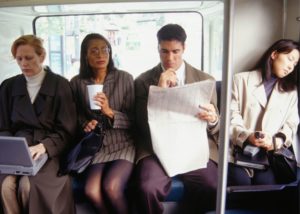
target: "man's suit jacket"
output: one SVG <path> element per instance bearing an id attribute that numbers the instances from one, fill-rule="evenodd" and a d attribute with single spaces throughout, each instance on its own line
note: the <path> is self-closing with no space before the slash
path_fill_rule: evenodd
<path id="1" fill-rule="evenodd" d="M 150 131 L 148 123 L 147 107 L 149 88 L 152 85 L 158 85 L 159 79 L 162 72 L 163 72 L 161 64 L 159 64 L 151 69 L 141 74 L 135 81 L 135 86 L 136 100 L 135 98 L 136 106 L 136 112 L 137 134 L 137 161 L 149 155 L 153 154 L 153 150 L 151 140 Z M 185 84 L 201 81 L 209 79 L 214 80 L 213 77 L 203 72 L 198 70 L 185 62 L 186 68 L 185 72 L 186 76 L 185 80 Z M 208 133 L 210 153 L 210 158 L 216 162 L 218 161 L 218 157 L 217 142 L 219 127 L 219 122 L 217 125 L 211 128 L 208 128 Z M 217 110 L 217 95 L 215 89 L 212 97 L 211 102 Z"/>
<path id="2" fill-rule="evenodd" d="M 252 71 L 250 72 L 244 72 L 236 74 L 233 79 L 232 97 L 231 106 L 231 117 L 230 134 L 232 143 L 242 147 L 248 136 L 256 130 L 267 132 L 273 135 L 277 133 L 283 133 L 286 137 L 285 145 L 290 146 L 292 143 L 297 130 L 297 126 L 299 122 L 298 109 L 298 104 L 297 89 L 289 92 L 281 92 L 278 87 L 278 83 L 276 83 L 268 101 L 267 99 L 265 89 L 262 83 L 261 71 Z"/>

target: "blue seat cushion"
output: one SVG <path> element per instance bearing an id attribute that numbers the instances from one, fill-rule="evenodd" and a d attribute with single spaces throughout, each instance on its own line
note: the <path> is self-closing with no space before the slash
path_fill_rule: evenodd
<path id="1" fill-rule="evenodd" d="M 75 202 L 85 201 L 86 199 L 85 195 L 84 194 L 84 188 L 85 178 L 82 176 L 75 176 L 77 177 L 72 177 L 72 186 L 74 198 Z"/>
<path id="2" fill-rule="evenodd" d="M 183 198 L 184 192 L 184 187 L 183 183 L 179 178 L 175 176 L 176 177 L 172 177 L 171 189 L 165 200 L 166 201 L 179 201 Z"/>

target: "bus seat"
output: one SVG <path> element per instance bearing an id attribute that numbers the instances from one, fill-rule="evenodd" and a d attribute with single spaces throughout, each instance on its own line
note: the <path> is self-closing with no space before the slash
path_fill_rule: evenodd
<path id="1" fill-rule="evenodd" d="M 184 186 L 182 182 L 183 181 L 181 181 L 175 176 L 176 177 L 172 177 L 171 189 L 170 192 L 166 198 L 165 202 L 166 201 L 180 201 L 182 199 L 184 192 Z"/>
<path id="2" fill-rule="evenodd" d="M 266 185 L 235 186 L 231 186 L 227 187 L 226 209 L 239 209 L 254 210 L 258 212 L 262 211 L 266 213 L 299 213 L 300 185 L 300 168 L 298 168 L 297 173 L 298 180 L 294 182 L 288 184 Z"/>
<path id="3" fill-rule="evenodd" d="M 219 111 L 220 114 L 221 108 L 220 110 L 221 98 L 221 81 L 216 81 L 216 86 L 217 100 L 217 107 Z"/>

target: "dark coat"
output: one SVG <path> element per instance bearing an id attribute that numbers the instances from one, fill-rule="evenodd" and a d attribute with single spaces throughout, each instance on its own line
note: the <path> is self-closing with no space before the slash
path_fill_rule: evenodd
<path id="1" fill-rule="evenodd" d="M 71 180 L 69 176 L 58 177 L 57 173 L 59 169 L 59 156 L 66 148 L 71 139 L 74 134 L 76 126 L 76 111 L 70 86 L 67 80 L 60 76 L 50 71 L 50 69 L 46 69 L 46 75 L 34 103 L 32 104 L 29 97 L 26 86 L 26 78 L 22 75 L 17 75 L 2 82 L 0 89 L 0 135 L 21 136 L 26 137 L 29 145 L 35 145 L 39 143 L 43 143 L 48 154 L 49 158 L 37 175 L 29 177 L 31 187 L 30 191 L 29 208 L 29 213 L 42 213 L 63 214 L 74 213 L 74 205 L 71 186 Z M 1 184 L 6 175 L 0 175 L 0 182 Z"/>
<path id="2" fill-rule="evenodd" d="M 154 153 L 153 151 L 150 130 L 148 122 L 147 103 L 148 103 L 149 87 L 152 85 L 158 85 L 159 79 L 162 72 L 163 72 L 161 64 L 159 64 L 151 69 L 143 73 L 135 79 L 135 101 L 136 117 L 137 133 L 138 133 L 136 146 L 137 150 L 137 155 L 136 160 L 138 161 L 147 156 Z M 197 69 L 185 62 L 186 67 L 185 72 L 186 77 L 185 82 L 186 84 L 195 82 L 202 81 L 209 79 L 214 80 L 212 76 Z M 218 154 L 217 141 L 219 130 L 219 123 L 212 128 L 207 130 L 209 139 L 210 157 L 213 161 L 218 162 Z M 211 102 L 217 110 L 217 95 L 215 89 L 211 99 Z"/>

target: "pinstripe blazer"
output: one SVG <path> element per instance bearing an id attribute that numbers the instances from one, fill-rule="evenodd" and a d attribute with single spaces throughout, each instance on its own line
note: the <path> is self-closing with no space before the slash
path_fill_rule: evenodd
<path id="1" fill-rule="evenodd" d="M 236 74 L 233 79 L 231 107 L 230 105 L 231 114 L 230 137 L 233 144 L 238 145 L 242 147 L 248 136 L 256 130 L 260 131 L 261 130 L 274 135 L 279 132 L 283 133 L 286 137 L 285 145 L 290 146 L 296 133 L 298 122 L 299 124 L 297 89 L 289 92 L 283 92 L 279 91 L 277 82 L 268 101 L 267 99 L 264 87 L 260 71 L 252 71 L 250 72 L 243 72 Z"/>
<path id="2" fill-rule="evenodd" d="M 162 70 L 161 64 L 158 65 L 142 74 L 135 80 L 136 106 L 135 105 L 136 111 L 137 137 L 137 145 L 136 143 L 137 151 L 137 161 L 153 153 L 150 131 L 148 123 L 147 106 L 149 90 L 150 85 L 157 85 L 161 74 Z M 214 78 L 206 73 L 198 70 L 185 62 L 186 68 L 185 73 L 186 77 L 185 80 L 185 84 L 211 79 L 214 80 Z M 217 142 L 219 127 L 219 123 L 212 128 L 208 128 L 208 134 L 210 154 L 210 158 L 216 162 L 218 161 L 218 155 Z M 217 110 L 217 95 L 215 90 L 212 96 L 211 102 Z"/>
<path id="3" fill-rule="evenodd" d="M 122 159 L 134 162 L 135 152 L 132 129 L 133 127 L 134 105 L 134 84 L 132 75 L 124 71 L 119 70 L 115 70 L 108 73 L 105 79 L 103 87 L 103 91 L 108 98 L 110 106 L 114 112 L 114 119 L 110 126 L 106 132 L 102 148 L 94 157 L 93 163 L 99 163 Z M 71 85 L 75 99 L 77 104 L 78 124 L 82 131 L 86 123 L 96 118 L 96 113 L 90 110 L 87 88 L 86 86 L 90 84 L 94 84 L 92 79 L 82 79 L 77 75 L 71 79 Z"/>

